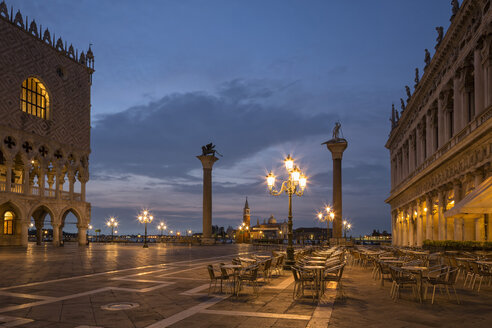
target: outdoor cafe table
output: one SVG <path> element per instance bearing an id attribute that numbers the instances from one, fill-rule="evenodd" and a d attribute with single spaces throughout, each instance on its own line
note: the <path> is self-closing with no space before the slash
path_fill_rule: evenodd
<path id="1" fill-rule="evenodd" d="M 397 265 L 398 264 L 402 264 L 406 262 L 402 260 L 385 260 L 382 262 L 387 263 L 389 263 Z"/>
<path id="2" fill-rule="evenodd" d="M 245 262 L 246 262 L 254 263 L 258 260 L 249 258 L 244 258 L 240 257 L 239 260 Z"/>
<path id="3" fill-rule="evenodd" d="M 323 275 L 323 271 L 325 268 L 324 266 L 314 265 L 307 265 L 309 266 L 304 266 L 303 269 L 310 270 L 314 271 L 314 272 L 316 276 L 315 280 L 316 296 L 319 299 L 321 296 L 321 290 L 323 286 L 323 280 L 322 282 Z"/>
<path id="4" fill-rule="evenodd" d="M 238 278 L 239 272 L 240 271 L 242 267 L 241 265 L 227 264 L 225 265 L 223 265 L 222 268 L 233 270 L 233 294 L 238 295 L 239 293 L 239 282 Z"/>
<path id="5" fill-rule="evenodd" d="M 490 265 L 488 266 L 492 265 L 492 261 L 476 261 L 476 263 L 483 265 Z"/>
<path id="6" fill-rule="evenodd" d="M 326 260 L 326 258 L 324 257 L 310 257 L 307 259 L 312 260 Z"/>
<path id="7" fill-rule="evenodd" d="M 271 258 L 271 256 L 265 255 L 257 255 L 254 257 L 262 259 L 267 259 Z"/>
<path id="8" fill-rule="evenodd" d="M 429 269 L 427 268 L 429 267 L 417 266 L 402 266 L 401 269 L 413 273 L 415 273 L 417 278 L 418 290 L 419 300 L 421 304 L 422 302 L 423 288 L 423 272 Z"/>
<path id="9" fill-rule="evenodd" d="M 307 261 L 311 266 L 311 264 L 314 265 L 324 265 L 325 263 L 325 261 L 313 260 L 309 260 Z"/>
<path id="10" fill-rule="evenodd" d="M 397 258 L 395 257 L 381 257 L 378 259 L 383 260 L 397 260 Z"/>
<path id="11" fill-rule="evenodd" d="M 465 257 L 461 257 L 459 258 L 455 258 L 456 260 L 463 261 L 476 261 L 476 259 L 475 258 Z"/>

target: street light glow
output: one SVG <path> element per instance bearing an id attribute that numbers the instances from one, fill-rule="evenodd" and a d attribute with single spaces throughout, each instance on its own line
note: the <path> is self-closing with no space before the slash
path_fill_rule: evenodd
<path id="1" fill-rule="evenodd" d="M 266 175 L 267 181 L 267 183 L 269 188 L 273 188 L 273 187 L 275 184 L 275 180 L 276 178 L 272 171 L 271 170 L 267 176 Z"/>
<path id="2" fill-rule="evenodd" d="M 287 171 L 290 172 L 291 172 L 294 167 L 294 161 L 290 154 L 284 159 L 285 166 Z"/>

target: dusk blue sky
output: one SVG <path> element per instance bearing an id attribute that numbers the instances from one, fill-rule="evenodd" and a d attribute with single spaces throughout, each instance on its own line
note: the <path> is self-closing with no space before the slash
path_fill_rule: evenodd
<path id="1" fill-rule="evenodd" d="M 343 159 L 343 215 L 353 223 L 353 235 L 368 233 L 373 229 L 390 230 L 390 210 L 383 200 L 389 195 L 389 155 L 384 146 L 390 130 L 389 116 L 392 102 L 399 108 L 399 98 L 406 99 L 404 85 L 413 86 L 415 66 L 422 70 L 425 47 L 434 53 L 437 26 L 449 27 L 450 0 L 426 0 L 274 1 L 188 0 L 128 1 L 11 0 L 6 2 L 82 51 L 92 42 L 95 59 L 92 93 L 92 129 L 91 180 L 87 187 L 87 198 L 92 204 L 92 223 L 107 233 L 103 223 L 110 214 L 118 216 L 122 233 L 143 232 L 143 227 L 136 222 L 136 215 L 143 206 L 150 208 L 157 219 L 149 231 L 154 232 L 158 221 L 165 221 L 171 229 L 201 231 L 201 164 L 195 157 L 203 144 L 213 141 L 224 156 L 215 165 L 213 173 L 214 184 L 213 223 L 223 227 L 240 225 L 246 195 L 251 208 L 253 224 L 273 214 L 282 221 L 287 217 L 287 196 L 269 197 L 264 182 L 265 173 L 272 168 L 279 175 L 283 174 L 282 158 L 291 153 L 310 178 L 304 197 L 293 199 L 294 226 L 326 226 L 315 220 L 315 212 L 332 198 L 332 156 L 321 143 L 329 139 L 335 122 L 340 119 L 343 133 L 349 144 Z"/>

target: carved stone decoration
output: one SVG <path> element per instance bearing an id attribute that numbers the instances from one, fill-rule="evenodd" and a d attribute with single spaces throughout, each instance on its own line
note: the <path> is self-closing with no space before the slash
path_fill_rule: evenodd
<path id="1" fill-rule="evenodd" d="M 18 26 L 24 29 L 24 24 L 21 12 L 19 9 L 15 16 L 13 23 Z"/>
<path id="2" fill-rule="evenodd" d="M 5 19 L 9 20 L 9 18 L 8 9 L 6 4 L 3 0 L 1 4 L 0 2 L 0 17 L 4 17 Z"/>
<path id="3" fill-rule="evenodd" d="M 39 37 L 37 26 L 35 20 L 33 20 L 30 25 L 29 29 L 29 33 L 30 33 L 35 36 L 38 37 Z"/>
<path id="4" fill-rule="evenodd" d="M 407 104 L 410 101 L 411 97 L 411 91 L 409 86 L 405 86 L 406 93 L 407 97 Z"/>
<path id="5" fill-rule="evenodd" d="M 74 49 L 72 45 L 70 45 L 69 48 L 68 53 L 67 53 L 70 58 L 75 59 L 76 59 L 75 56 Z"/>
<path id="6" fill-rule="evenodd" d="M 436 39 L 436 44 L 435 48 L 437 51 L 437 49 L 440 45 L 443 39 L 443 26 L 439 26 L 435 28 L 438 34 L 437 38 Z"/>
<path id="7" fill-rule="evenodd" d="M 431 62 L 431 56 L 429 51 L 427 50 L 429 49 L 425 49 L 425 57 L 424 59 L 425 63 L 425 67 L 424 69 L 428 67 L 426 66 L 429 66 Z M 418 84 L 418 81 L 415 82 Z M 417 77 L 418 79 L 418 75 L 417 73 Z"/>
<path id="8" fill-rule="evenodd" d="M 458 12 L 460 7 L 458 0 L 453 0 L 451 1 L 452 9 L 452 15 L 450 19 L 452 21 Z"/>
<path id="9" fill-rule="evenodd" d="M 65 52 L 64 47 L 63 42 L 61 38 L 62 37 L 59 37 L 56 43 L 55 48 L 59 51 Z"/>
<path id="10" fill-rule="evenodd" d="M 390 120 L 392 129 L 395 127 L 396 127 L 396 122 L 397 124 L 395 110 L 394 104 L 392 104 L 392 111 Z"/>
<path id="11" fill-rule="evenodd" d="M 402 112 L 405 111 L 405 103 L 403 99 L 401 98 L 400 97 L 401 106 L 401 110 Z"/>
<path id="12" fill-rule="evenodd" d="M 82 51 L 80 55 L 79 63 L 80 62 L 82 64 L 86 64 L 86 60 L 84 52 Z"/>
<path id="13" fill-rule="evenodd" d="M 414 89 L 417 89 L 420 79 L 419 76 L 419 69 L 417 68 L 415 68 L 415 76 L 414 83 L 415 81 Z"/>
<path id="14" fill-rule="evenodd" d="M 50 45 L 52 45 L 51 37 L 50 33 L 48 29 L 46 29 L 43 35 L 43 39 L 42 40 L 46 43 Z"/>

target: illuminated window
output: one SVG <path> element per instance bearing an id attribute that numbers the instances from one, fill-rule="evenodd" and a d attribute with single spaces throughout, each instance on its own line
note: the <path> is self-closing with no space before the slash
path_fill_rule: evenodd
<path id="1" fill-rule="evenodd" d="M 43 83 L 36 78 L 30 77 L 22 83 L 21 103 L 21 107 L 22 111 L 35 116 L 45 119 L 47 119 L 49 115 L 49 96 L 46 88 Z"/>
<path id="2" fill-rule="evenodd" d="M 12 235 L 13 233 L 13 213 L 9 211 L 6 211 L 4 215 L 4 234 L 7 235 Z"/>

